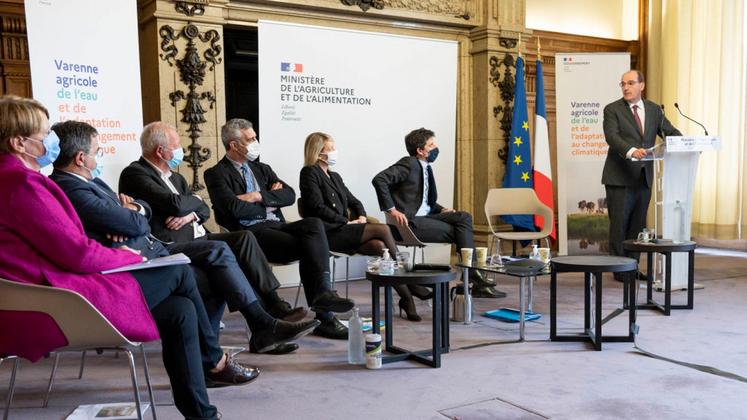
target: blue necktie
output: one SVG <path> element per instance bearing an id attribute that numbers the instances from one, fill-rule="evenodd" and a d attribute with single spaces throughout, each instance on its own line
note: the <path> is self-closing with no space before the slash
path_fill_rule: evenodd
<path id="1" fill-rule="evenodd" d="M 256 188 L 253 177 L 251 173 L 247 164 L 243 164 L 241 167 L 241 172 L 244 179 L 246 183 L 246 193 L 255 192 Z"/>
<path id="2" fill-rule="evenodd" d="M 429 207 L 433 207 L 435 205 L 437 198 L 437 194 L 435 180 L 431 165 L 427 165 L 428 186 L 428 190 L 427 203 Z"/>

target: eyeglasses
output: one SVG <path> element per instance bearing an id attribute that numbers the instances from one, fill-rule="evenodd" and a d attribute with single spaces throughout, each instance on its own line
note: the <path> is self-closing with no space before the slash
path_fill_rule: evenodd
<path id="1" fill-rule="evenodd" d="M 619 84 L 620 87 L 623 88 L 627 85 L 628 86 L 634 86 L 634 85 L 639 83 L 639 81 L 633 80 L 625 82 L 626 81 L 621 81 Z"/>

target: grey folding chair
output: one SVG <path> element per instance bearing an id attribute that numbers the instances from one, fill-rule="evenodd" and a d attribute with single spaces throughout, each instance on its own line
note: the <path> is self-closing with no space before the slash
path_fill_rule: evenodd
<path id="1" fill-rule="evenodd" d="M 113 350 L 126 352 L 128 358 L 132 385 L 139 419 L 142 419 L 141 402 L 133 353 L 132 349 L 139 349 L 143 360 L 143 366 L 153 418 L 156 419 L 155 403 L 148 369 L 146 356 L 142 343 L 128 340 L 85 298 L 74 291 L 46 286 L 28 284 L 0 279 L 0 310 L 13 311 L 30 311 L 46 313 L 56 322 L 68 341 L 68 345 L 55 351 Z M 14 391 L 16 372 L 18 368 L 18 358 L 16 358 L 10 382 L 4 417 L 7 419 Z M 57 354 L 47 391 L 51 390 L 52 382 L 57 365 Z M 45 399 L 45 407 L 49 395 Z"/>

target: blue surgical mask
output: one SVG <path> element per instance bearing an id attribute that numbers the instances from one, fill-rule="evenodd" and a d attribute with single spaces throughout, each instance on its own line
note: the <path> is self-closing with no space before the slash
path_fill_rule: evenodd
<path id="1" fill-rule="evenodd" d="M 96 167 L 92 170 L 83 165 L 83 168 L 89 171 L 92 180 L 101 176 L 103 169 L 103 164 L 97 158 L 96 161 Z"/>
<path id="2" fill-rule="evenodd" d="M 60 140 L 55 131 L 50 131 L 48 135 L 42 140 L 35 139 L 30 137 L 25 137 L 26 139 L 41 142 L 45 149 L 45 154 L 41 156 L 36 156 L 26 153 L 34 157 L 41 168 L 45 167 L 51 164 L 56 160 L 60 153 Z"/>
<path id="3" fill-rule="evenodd" d="M 428 156 L 427 157 L 427 162 L 432 163 L 435 161 L 438 156 L 439 152 L 438 146 L 430 151 Z"/>
<path id="4" fill-rule="evenodd" d="M 182 162 L 184 157 L 184 152 L 182 148 L 178 147 L 177 149 L 173 150 L 173 157 L 169 160 L 167 162 L 169 168 L 173 170 L 177 168 Z"/>

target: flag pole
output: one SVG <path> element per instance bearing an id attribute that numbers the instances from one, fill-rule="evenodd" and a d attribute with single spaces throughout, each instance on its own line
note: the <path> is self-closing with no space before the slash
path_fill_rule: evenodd
<path id="1" fill-rule="evenodd" d="M 542 60 L 541 53 L 541 41 L 539 37 L 537 37 L 537 60 L 540 61 Z"/>
<path id="2" fill-rule="evenodd" d="M 522 40 L 521 33 L 519 33 L 518 36 L 518 57 L 521 58 L 522 58 L 522 46 L 521 42 Z"/>

